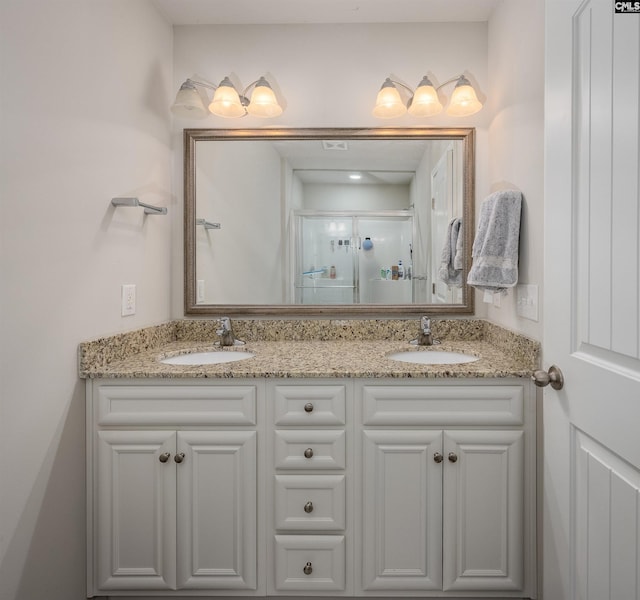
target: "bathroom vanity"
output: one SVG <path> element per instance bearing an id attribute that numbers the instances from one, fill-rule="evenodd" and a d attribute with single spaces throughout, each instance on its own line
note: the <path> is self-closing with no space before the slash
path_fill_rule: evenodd
<path id="1" fill-rule="evenodd" d="M 291 340 L 246 342 L 251 359 L 209 366 L 163 364 L 158 359 L 203 347 L 203 340 L 162 340 L 152 348 L 92 364 L 98 353 L 96 342 L 81 347 L 81 375 L 87 378 L 88 504 L 88 596 L 411 596 L 465 598 L 536 598 L 536 428 L 535 393 L 528 376 L 537 362 L 537 345 L 524 339 L 523 357 L 534 353 L 530 364 L 516 352 L 506 352 L 486 336 L 470 341 L 443 340 L 440 349 L 475 354 L 479 360 L 468 364 L 420 365 L 390 361 L 387 354 L 408 348 L 405 340 Z"/>

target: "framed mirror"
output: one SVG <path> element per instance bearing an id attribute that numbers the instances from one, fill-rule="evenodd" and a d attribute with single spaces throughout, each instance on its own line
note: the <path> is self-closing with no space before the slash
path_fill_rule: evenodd
<path id="1" fill-rule="evenodd" d="M 316 129 L 184 129 L 184 171 L 185 313 L 189 315 L 274 316 L 338 316 L 367 317 L 424 314 L 473 314 L 474 293 L 466 284 L 474 231 L 474 203 L 475 129 L 461 129 L 320 128 Z"/>

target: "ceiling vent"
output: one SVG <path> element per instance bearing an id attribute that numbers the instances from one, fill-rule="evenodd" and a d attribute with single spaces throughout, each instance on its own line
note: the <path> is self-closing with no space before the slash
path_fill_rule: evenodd
<path id="1" fill-rule="evenodd" d="M 344 151 L 348 150 L 348 142 L 343 140 L 323 140 L 322 143 L 323 149 L 329 151 L 337 150 L 340 151 Z"/>

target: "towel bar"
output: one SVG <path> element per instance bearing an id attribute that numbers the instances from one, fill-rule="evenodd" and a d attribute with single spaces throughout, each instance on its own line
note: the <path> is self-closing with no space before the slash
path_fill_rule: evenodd
<path id="1" fill-rule="evenodd" d="M 114 206 L 127 206 L 134 207 L 139 206 L 144 208 L 144 214 L 160 214 L 164 215 L 167 214 L 167 207 L 158 207 L 147 204 L 140 202 L 138 198 L 134 197 L 122 197 L 120 198 L 112 198 L 111 203 Z"/>

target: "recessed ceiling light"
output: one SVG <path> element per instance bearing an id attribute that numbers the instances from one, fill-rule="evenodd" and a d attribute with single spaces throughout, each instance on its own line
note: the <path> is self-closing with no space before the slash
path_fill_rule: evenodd
<path id="1" fill-rule="evenodd" d="M 354 173 L 349 175 L 349 178 L 353 180 L 359 180 L 363 177 L 362 176 L 361 174 Z"/>

